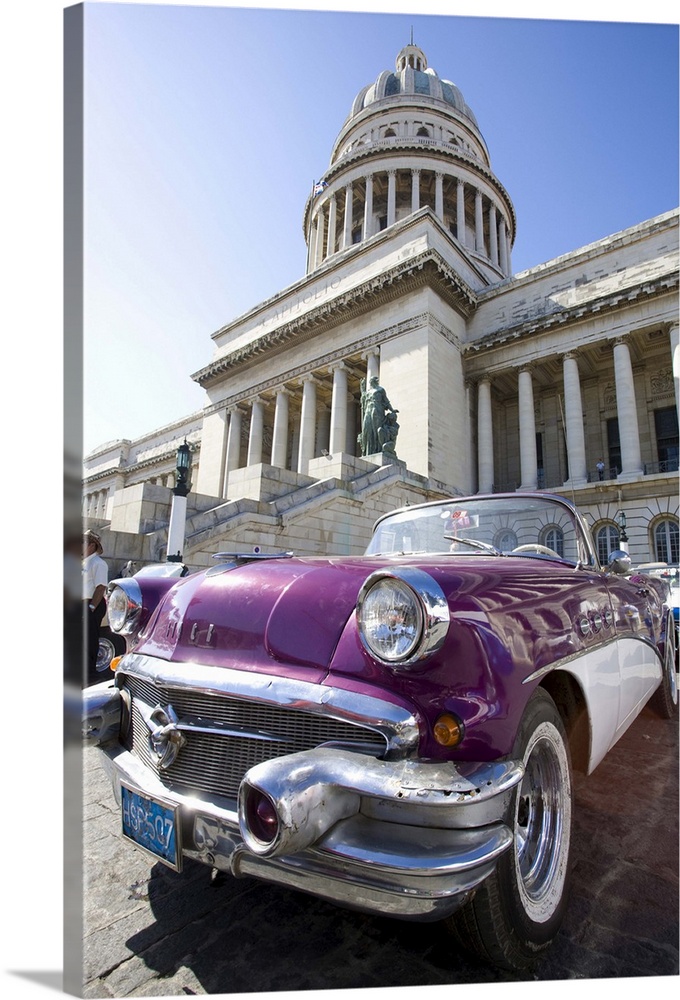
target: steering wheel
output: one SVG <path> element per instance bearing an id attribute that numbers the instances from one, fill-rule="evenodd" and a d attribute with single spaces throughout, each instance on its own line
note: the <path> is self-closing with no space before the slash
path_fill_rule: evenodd
<path id="1" fill-rule="evenodd" d="M 513 549 L 511 553 L 534 552 L 557 558 L 560 558 L 559 554 L 550 548 L 546 546 L 536 543 L 532 543 L 519 546 Z"/>

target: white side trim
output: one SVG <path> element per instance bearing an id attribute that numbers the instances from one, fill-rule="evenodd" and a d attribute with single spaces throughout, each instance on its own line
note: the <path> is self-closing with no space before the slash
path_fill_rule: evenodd
<path id="1" fill-rule="evenodd" d="M 662 664 L 658 652 L 648 643 L 633 637 L 627 637 L 589 651 L 558 668 L 572 674 L 579 682 L 585 696 L 590 726 L 590 748 L 587 773 L 591 773 L 634 720 L 660 683 L 662 676 Z"/>

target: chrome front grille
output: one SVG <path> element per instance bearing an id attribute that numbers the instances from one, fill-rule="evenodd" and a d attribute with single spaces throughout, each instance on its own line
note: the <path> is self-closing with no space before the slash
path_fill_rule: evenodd
<path id="1" fill-rule="evenodd" d="M 167 788 L 199 794 L 215 794 L 236 799 L 239 786 L 249 768 L 263 761 L 330 743 L 348 745 L 379 755 L 387 749 L 387 741 L 381 733 L 354 723 L 286 706 L 246 700 L 225 694 L 204 694 L 193 689 L 158 686 L 135 676 L 125 675 L 124 686 L 131 695 L 132 705 L 130 725 L 124 739 L 125 746 L 158 774 Z M 171 765 L 165 770 L 157 770 L 157 758 L 149 744 L 149 729 L 140 710 L 140 704 L 150 709 L 172 705 L 186 742 Z M 208 732 L 202 729 L 225 727 L 229 732 Z"/>

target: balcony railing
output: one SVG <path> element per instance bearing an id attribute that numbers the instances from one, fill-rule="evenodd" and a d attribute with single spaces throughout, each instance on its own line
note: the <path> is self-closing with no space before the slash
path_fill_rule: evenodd
<path id="1" fill-rule="evenodd" d="M 664 473 L 679 472 L 679 460 L 677 459 L 668 460 L 654 463 L 644 463 L 644 475 L 652 475 Z"/>
<path id="2" fill-rule="evenodd" d="M 612 466 L 608 468 L 589 470 L 587 472 L 587 480 L 589 483 L 601 481 L 607 481 L 616 479 L 620 471 L 617 466 Z"/>

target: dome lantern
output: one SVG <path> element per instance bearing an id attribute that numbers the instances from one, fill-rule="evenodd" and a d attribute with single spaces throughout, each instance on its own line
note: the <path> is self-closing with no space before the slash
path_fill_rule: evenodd
<path id="1" fill-rule="evenodd" d="M 423 51 L 412 42 L 400 51 L 396 59 L 395 67 L 397 72 L 401 72 L 407 68 L 423 72 L 427 69 L 427 60 Z"/>

